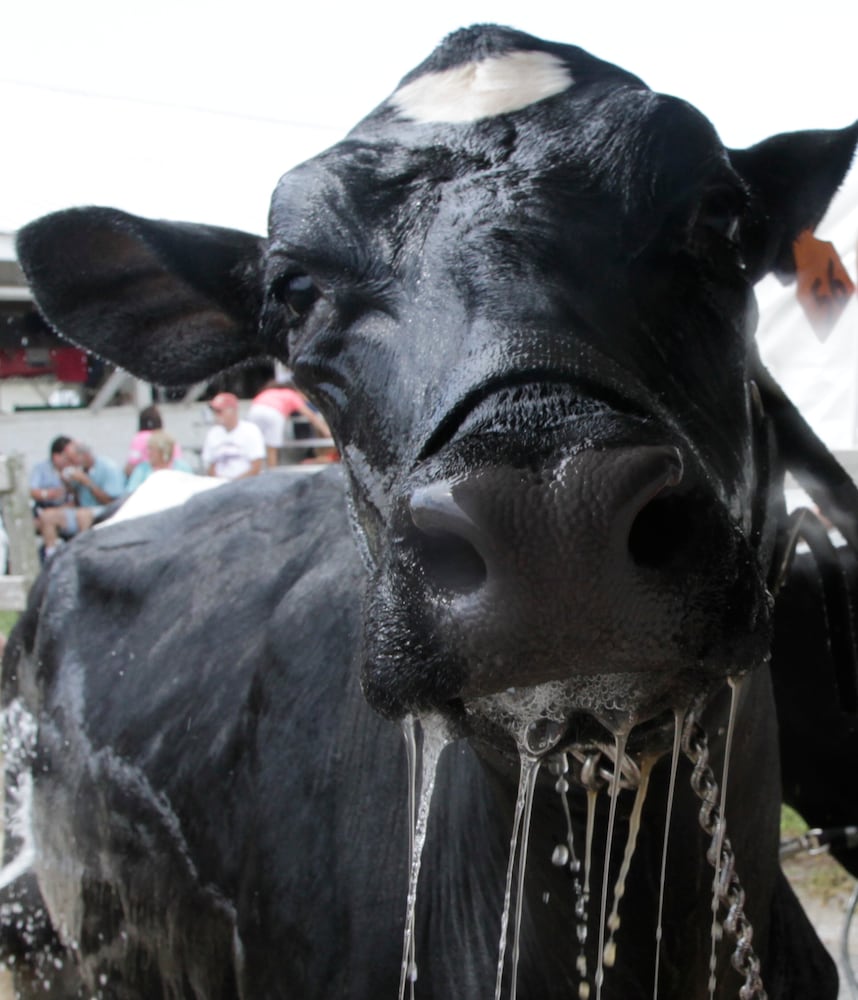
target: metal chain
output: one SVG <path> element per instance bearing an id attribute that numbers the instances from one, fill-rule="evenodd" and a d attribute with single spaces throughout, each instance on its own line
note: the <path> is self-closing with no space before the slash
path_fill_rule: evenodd
<path id="1" fill-rule="evenodd" d="M 729 840 L 725 834 L 725 821 L 718 810 L 719 787 L 709 763 L 709 751 L 706 733 L 694 718 L 690 716 L 683 732 L 682 749 L 694 766 L 691 781 L 691 787 L 702 803 L 698 816 L 700 826 L 711 839 L 706 857 L 718 874 L 715 890 L 719 902 L 727 912 L 722 926 L 736 942 L 730 963 L 745 980 L 738 994 L 741 1000 L 768 1000 L 760 972 L 760 962 L 752 947 L 753 929 L 744 911 L 745 897 L 736 869 L 736 859 Z"/>

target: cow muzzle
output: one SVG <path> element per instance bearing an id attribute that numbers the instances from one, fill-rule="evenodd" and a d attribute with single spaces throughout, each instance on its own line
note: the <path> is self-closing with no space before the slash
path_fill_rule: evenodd
<path id="1" fill-rule="evenodd" d="M 567 679 L 610 674 L 654 674 L 667 678 L 696 672 L 724 676 L 766 655 L 766 593 L 746 539 L 698 472 L 689 473 L 679 448 L 667 444 L 583 449 L 558 461 L 531 466 L 490 464 L 414 487 L 407 499 L 406 527 L 399 533 L 392 570 L 370 622 L 363 686 L 372 704 L 391 714 Z"/>

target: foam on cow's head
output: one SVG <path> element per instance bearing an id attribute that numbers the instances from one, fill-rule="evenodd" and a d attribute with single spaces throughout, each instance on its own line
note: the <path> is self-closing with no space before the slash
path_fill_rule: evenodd
<path id="1" fill-rule="evenodd" d="M 213 228 L 144 220 L 108 209 L 71 210 L 34 222 L 19 237 L 20 258 L 45 316 L 64 336 L 158 383 L 189 383 L 254 355 L 277 355 L 293 368 L 297 382 L 323 409 L 343 454 L 357 537 L 369 571 L 363 681 L 372 704 L 392 716 L 416 707 L 454 707 L 508 688 L 572 683 L 582 704 L 621 690 L 643 715 L 669 706 L 672 698 L 766 659 L 770 602 L 765 583 L 774 540 L 765 503 L 756 502 L 761 417 L 754 417 L 753 282 L 768 270 L 790 273 L 792 240 L 819 220 L 850 163 L 858 129 L 781 136 L 743 152 L 727 151 L 706 119 L 686 103 L 651 92 L 639 79 L 574 47 L 546 43 L 506 29 L 484 26 L 454 34 L 342 142 L 283 177 L 272 200 L 268 240 Z"/>

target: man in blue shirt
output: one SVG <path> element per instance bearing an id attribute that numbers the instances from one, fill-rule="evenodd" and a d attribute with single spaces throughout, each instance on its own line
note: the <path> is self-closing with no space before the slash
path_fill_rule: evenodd
<path id="1" fill-rule="evenodd" d="M 45 559 L 54 553 L 61 536 L 68 538 L 91 527 L 108 504 L 122 495 L 125 484 L 125 477 L 121 468 L 109 458 L 96 456 L 88 446 L 76 441 L 70 441 L 62 452 L 67 464 L 62 473 L 63 478 L 76 492 L 77 506 L 54 509 L 47 508 L 39 511 L 37 517 L 37 528 L 42 537 Z"/>
<path id="2" fill-rule="evenodd" d="M 64 506 L 75 503 L 72 488 L 62 479 L 62 472 L 69 464 L 69 459 L 66 453 L 67 446 L 71 443 L 71 438 L 64 436 L 58 436 L 51 442 L 49 458 L 37 463 L 32 469 L 30 477 L 30 496 L 35 508 Z"/>

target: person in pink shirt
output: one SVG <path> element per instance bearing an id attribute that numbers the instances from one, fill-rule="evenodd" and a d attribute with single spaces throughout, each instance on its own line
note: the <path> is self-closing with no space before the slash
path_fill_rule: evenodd
<path id="1" fill-rule="evenodd" d="M 138 430 L 131 441 L 124 469 L 126 476 L 130 476 L 134 468 L 142 462 L 147 460 L 147 448 L 148 440 L 153 431 L 163 429 L 163 423 L 159 410 L 154 404 L 141 410 L 139 415 Z M 174 455 L 175 459 L 181 458 L 181 447 L 176 443 Z"/>
<path id="2" fill-rule="evenodd" d="M 267 466 L 272 467 L 278 465 L 278 450 L 291 436 L 291 417 L 297 415 L 302 416 L 308 420 L 320 437 L 330 437 L 330 430 L 321 415 L 311 407 L 303 395 L 293 388 L 275 382 L 269 384 L 254 398 L 246 415 L 247 419 L 257 425 L 262 432 L 266 446 Z"/>

